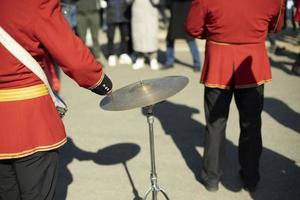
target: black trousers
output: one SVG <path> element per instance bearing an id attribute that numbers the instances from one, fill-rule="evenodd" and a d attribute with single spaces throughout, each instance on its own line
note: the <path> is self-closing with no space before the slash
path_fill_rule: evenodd
<path id="1" fill-rule="evenodd" d="M 0 200 L 52 200 L 54 196 L 57 179 L 58 171 L 58 151 L 56 150 L 45 152 L 39 152 L 29 156 L 22 158 L 16 159 L 0 160 Z"/>
<path id="2" fill-rule="evenodd" d="M 108 42 L 108 55 L 112 55 L 116 54 L 116 52 L 114 46 L 114 41 L 115 31 L 117 27 L 119 27 L 121 39 L 120 44 L 120 54 L 127 53 L 125 54 L 129 54 L 130 52 L 130 44 L 131 40 L 130 29 L 130 24 L 128 23 L 110 23 L 112 24 L 108 24 L 107 34 Z"/>
<path id="3" fill-rule="evenodd" d="M 221 178 L 222 172 L 222 167 L 225 156 L 225 140 L 226 138 L 225 133 L 226 125 L 229 113 L 230 104 L 233 95 L 239 112 L 239 117 L 240 133 L 238 149 L 240 167 L 244 177 L 248 185 L 256 185 L 259 180 L 259 161 L 262 150 L 261 127 L 261 113 L 263 109 L 264 97 L 264 87 L 262 84 L 261 86 L 244 89 L 234 89 L 226 90 L 215 88 L 205 88 L 204 100 L 206 123 L 206 130 L 204 144 L 203 169 L 201 173 L 202 177 L 212 184 L 217 184 Z"/>

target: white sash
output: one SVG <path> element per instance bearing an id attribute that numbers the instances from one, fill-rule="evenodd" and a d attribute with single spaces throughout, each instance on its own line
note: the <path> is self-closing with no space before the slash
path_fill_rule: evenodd
<path id="1" fill-rule="evenodd" d="M 0 26 L 0 43 L 13 55 L 21 62 L 40 78 L 44 83 L 47 87 L 50 95 L 56 107 L 59 107 L 63 109 L 67 110 L 66 104 L 56 95 L 54 93 L 52 89 L 44 72 L 41 67 L 38 63 L 22 46 L 14 39 Z"/>

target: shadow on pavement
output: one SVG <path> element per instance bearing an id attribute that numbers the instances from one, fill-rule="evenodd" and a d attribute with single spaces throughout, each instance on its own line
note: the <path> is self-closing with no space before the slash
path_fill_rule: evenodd
<path id="1" fill-rule="evenodd" d="M 300 113 L 295 112 L 292 108 L 291 108 L 284 102 L 278 99 L 270 97 L 266 97 L 265 100 L 264 107 L 264 111 L 266 112 L 272 117 L 279 123 L 286 127 L 291 129 L 298 133 L 300 133 Z"/>
<path id="2" fill-rule="evenodd" d="M 197 182 L 202 164 L 202 155 L 197 151 L 196 147 L 203 147 L 203 141 L 204 137 L 205 125 L 199 122 L 193 118 L 193 114 L 196 114 L 200 112 L 199 110 L 185 105 L 173 103 L 169 101 L 164 101 L 154 106 L 154 116 L 158 119 L 167 135 L 170 135 L 174 143 L 181 153 L 181 155 L 188 168 L 193 172 L 193 173 Z M 250 194 L 254 200 L 267 200 L 265 199 L 279 200 L 284 199 L 295 200 L 299 198 L 300 194 L 299 185 L 300 187 L 300 168 L 296 165 L 295 161 L 288 158 L 267 148 L 263 148 L 260 166 L 261 180 L 258 185 L 258 190 L 254 193 Z M 233 192 L 238 192 L 242 189 L 241 181 L 238 174 L 239 167 L 237 147 L 230 141 L 226 139 L 226 160 L 224 168 L 224 173 L 221 182 L 225 188 Z M 267 98 L 267 105 L 271 106 L 269 101 Z M 141 113 L 145 114 L 143 109 Z"/>
<path id="3" fill-rule="evenodd" d="M 142 200 L 142 199 L 139 195 L 131 176 L 126 163 L 128 161 L 137 155 L 140 151 L 140 146 L 136 144 L 130 143 L 120 143 L 122 144 L 117 144 L 109 146 L 98 151 L 97 153 L 97 157 L 94 161 L 98 164 L 103 165 L 109 165 L 122 164 L 128 177 L 134 196 L 133 200 Z"/>
<path id="4" fill-rule="evenodd" d="M 109 146 L 105 148 L 101 149 L 96 153 L 85 151 L 77 147 L 74 143 L 72 139 L 68 136 L 68 141 L 61 149 L 60 154 L 59 175 L 57 187 L 56 192 L 55 200 L 65 200 L 67 196 L 68 191 L 68 187 L 73 181 L 73 176 L 69 169 L 68 170 L 68 165 L 75 159 L 82 161 L 93 160 L 96 164 L 105 165 L 110 165 L 121 164 L 123 165 L 133 191 L 134 196 L 133 200 L 142 200 L 138 193 L 136 189 L 128 168 L 126 162 L 133 158 L 140 152 L 140 148 L 137 144 L 129 143 L 122 143 Z"/>
<path id="5" fill-rule="evenodd" d="M 293 31 L 293 30 L 289 28 L 287 29 L 286 29 L 278 33 L 276 33 L 276 40 L 281 41 L 286 43 L 290 43 L 294 45 L 299 45 L 300 43 L 300 38 L 299 31 Z"/>
<path id="6" fill-rule="evenodd" d="M 276 68 L 283 71 L 284 72 L 289 75 L 295 75 L 293 74 L 291 69 L 292 69 L 293 62 L 288 62 L 278 61 L 274 61 L 271 57 L 270 59 L 270 63 L 271 67 Z"/>
<path id="7" fill-rule="evenodd" d="M 272 58 L 273 56 L 270 57 L 270 63 L 272 67 L 279 69 L 286 73 L 290 75 L 294 75 L 291 70 L 292 66 L 295 62 L 300 49 L 299 50 L 300 40 L 300 33 L 289 28 L 287 29 L 282 31 L 278 33 L 276 33 L 275 38 L 276 41 L 280 41 L 286 44 L 290 44 L 294 46 L 292 49 L 288 46 L 284 45 L 283 46 L 279 45 L 279 48 L 274 52 L 274 56 L 284 58 L 286 58 L 285 61 L 276 61 Z M 286 60 L 287 59 L 290 61 L 286 62 Z"/>
<path id="8" fill-rule="evenodd" d="M 287 62 L 286 60 L 284 61 L 276 61 L 271 57 L 269 57 L 270 61 L 270 65 L 275 68 L 279 69 L 286 73 L 290 75 L 294 75 L 294 74 L 291 69 L 297 58 L 297 53 L 290 51 L 286 49 L 285 49 L 275 54 L 277 55 L 274 56 L 279 57 L 285 57 L 289 59 L 290 61 Z"/>
<path id="9" fill-rule="evenodd" d="M 166 52 L 161 50 L 158 50 L 158 61 L 163 65 L 165 65 L 166 61 Z M 174 64 L 178 64 L 189 68 L 194 69 L 194 66 L 191 64 L 183 61 L 176 58 L 176 56 L 175 54 L 175 59 Z M 177 54 L 180 54 L 180 52 L 176 52 L 176 51 L 174 52 Z M 192 57 L 192 55 L 189 56 Z M 186 53 L 185 51 L 184 53 Z M 189 51 L 188 52 L 189 54 Z"/>
<path id="10" fill-rule="evenodd" d="M 67 142 L 60 150 L 59 170 L 58 181 L 56 189 L 55 200 L 65 200 L 67 196 L 68 188 L 68 187 L 73 181 L 73 176 L 71 172 L 69 171 L 68 166 L 74 159 L 78 159 L 80 161 L 93 160 L 94 156 L 95 158 L 95 153 L 89 152 L 82 150 L 75 145 L 72 139 L 68 137 L 68 141 Z"/>
<path id="11" fill-rule="evenodd" d="M 295 59 L 296 61 L 297 53 L 299 52 L 294 52 L 289 50 L 285 48 L 284 49 L 275 51 L 275 55 L 277 56 L 281 56 L 286 57 L 294 61 Z"/>

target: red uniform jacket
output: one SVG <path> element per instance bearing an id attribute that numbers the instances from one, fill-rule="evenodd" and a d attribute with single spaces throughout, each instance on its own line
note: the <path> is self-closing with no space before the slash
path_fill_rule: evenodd
<path id="1" fill-rule="evenodd" d="M 265 40 L 268 32 L 275 32 L 280 30 L 283 24 L 284 0 L 233 0 L 229 1 L 219 0 L 194 0 L 190 9 L 186 22 L 186 30 L 192 37 L 203 39 L 207 39 L 204 64 L 201 76 L 201 82 L 210 87 L 216 87 L 226 89 L 233 85 L 237 88 L 251 87 L 262 84 L 271 80 L 271 73 L 269 61 L 265 46 Z"/>
<path id="2" fill-rule="evenodd" d="M 295 2 L 296 6 L 296 10 L 295 15 L 294 17 L 295 21 L 300 22 L 300 0 L 296 0 Z"/>
<path id="3" fill-rule="evenodd" d="M 74 35 L 63 15 L 57 0 L 31 0 L 27 1 L 15 0 L 1 0 L 0 11 L 0 26 L 8 32 L 13 37 L 43 66 L 45 56 L 49 53 L 67 75 L 73 79 L 81 86 L 87 88 L 94 87 L 104 75 L 101 64 L 97 63 L 89 50 L 78 37 Z M 16 158 L 26 156 L 38 151 L 50 150 L 57 148 L 65 143 L 66 139 L 64 127 L 50 96 L 47 94 L 39 97 L 23 100 L 5 101 L 0 99 L 0 159 Z M 21 63 L 0 44 L 0 97 L 2 92 L 8 90 L 27 87 L 42 84 L 41 80 L 37 76 Z"/>

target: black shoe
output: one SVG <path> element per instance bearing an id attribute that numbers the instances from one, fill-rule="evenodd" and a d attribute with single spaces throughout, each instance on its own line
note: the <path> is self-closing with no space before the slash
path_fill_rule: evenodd
<path id="1" fill-rule="evenodd" d="M 169 69 L 174 67 L 174 65 L 172 64 L 165 64 L 164 69 Z"/>
<path id="2" fill-rule="evenodd" d="M 200 72 L 202 70 L 199 68 L 194 68 L 193 71 L 196 72 Z"/>
<path id="3" fill-rule="evenodd" d="M 277 45 L 272 45 L 274 46 L 270 46 L 268 49 L 269 52 L 273 54 L 275 53 L 277 47 L 275 46 Z"/>
<path id="4" fill-rule="evenodd" d="M 295 62 L 292 67 L 292 71 L 295 75 L 300 76 L 300 64 Z"/>
<path id="5" fill-rule="evenodd" d="M 214 184 L 208 182 L 208 181 L 201 178 L 200 181 L 204 186 L 205 187 L 207 191 L 211 192 L 215 192 L 218 191 L 218 183 Z"/>
<path id="6" fill-rule="evenodd" d="M 244 190 L 250 192 L 248 193 L 252 193 L 256 191 L 257 184 L 251 184 L 246 181 L 246 179 L 241 170 L 240 169 L 239 173 L 243 183 L 243 188 Z"/>
<path id="7" fill-rule="evenodd" d="M 276 54 L 274 55 L 279 55 L 283 54 L 286 49 L 284 48 L 286 47 L 278 47 L 276 48 L 274 53 Z"/>

